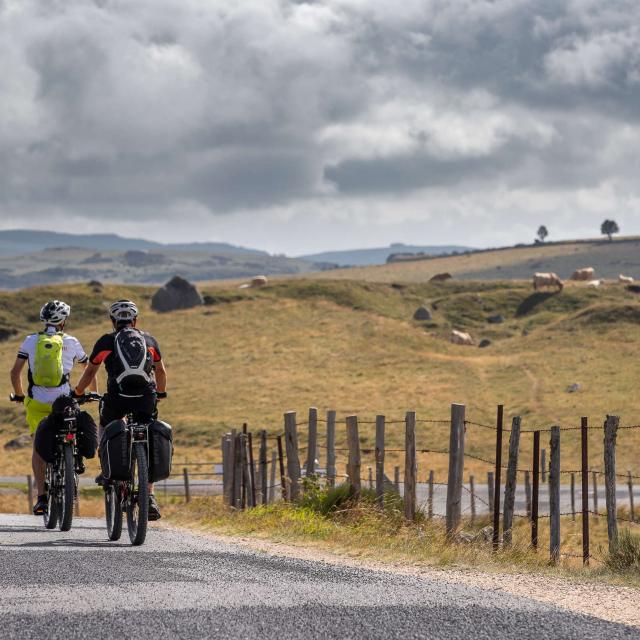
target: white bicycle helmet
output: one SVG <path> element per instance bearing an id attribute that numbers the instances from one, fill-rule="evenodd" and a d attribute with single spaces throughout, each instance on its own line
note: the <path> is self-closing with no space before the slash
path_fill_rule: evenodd
<path id="1" fill-rule="evenodd" d="M 64 302 L 58 300 L 54 300 L 46 303 L 40 310 L 40 320 L 51 325 L 59 325 L 66 321 L 71 312 L 70 306 Z"/>
<path id="2" fill-rule="evenodd" d="M 135 303 L 129 300 L 119 300 L 111 305 L 109 311 L 109 315 L 112 320 L 116 322 L 131 321 L 135 319 L 138 315 L 138 309 Z"/>

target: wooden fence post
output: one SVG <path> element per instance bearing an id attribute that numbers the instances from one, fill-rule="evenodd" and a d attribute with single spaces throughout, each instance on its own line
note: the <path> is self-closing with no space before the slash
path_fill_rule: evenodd
<path id="1" fill-rule="evenodd" d="M 474 475 L 470 475 L 469 479 L 470 503 L 471 525 L 475 524 L 476 514 L 475 491 Z"/>
<path id="2" fill-rule="evenodd" d="M 604 452 L 605 486 L 606 496 L 607 520 L 607 528 L 609 544 L 609 550 L 613 551 L 617 543 L 618 536 L 617 521 L 616 488 L 616 444 L 617 432 L 619 425 L 619 417 L 615 416 L 608 416 L 605 423 Z"/>
<path id="3" fill-rule="evenodd" d="M 490 471 L 487 474 L 488 506 L 488 510 L 490 517 L 493 513 L 494 489 L 494 472 Z"/>
<path id="4" fill-rule="evenodd" d="M 428 506 L 428 510 L 427 514 L 429 519 L 433 519 L 433 508 L 434 486 L 434 471 L 430 469 L 428 479 L 428 500 L 427 504 Z"/>
<path id="5" fill-rule="evenodd" d="M 570 489 L 571 505 L 572 521 L 576 522 L 575 521 L 576 517 L 575 498 L 575 473 L 571 471 L 570 478 Z"/>
<path id="6" fill-rule="evenodd" d="M 379 414 L 376 418 L 375 460 L 376 466 L 376 502 L 380 508 L 384 506 L 384 473 L 385 451 L 385 416 Z"/>
<path id="7" fill-rule="evenodd" d="M 261 504 L 266 505 L 268 501 L 267 465 L 267 432 L 263 429 L 260 433 L 259 465 L 260 475 Z"/>
<path id="8" fill-rule="evenodd" d="M 416 450 L 416 413 L 411 411 L 406 413 L 405 422 L 405 462 L 404 485 L 404 514 L 406 519 L 410 521 L 414 520 L 416 511 L 416 479 L 417 473 Z"/>
<path id="9" fill-rule="evenodd" d="M 510 546 L 512 541 L 512 532 L 513 518 L 517 480 L 517 465 L 518 461 L 521 418 L 517 416 L 513 418 L 509 442 L 509 455 L 504 500 L 503 531 L 503 546 Z"/>
<path id="10" fill-rule="evenodd" d="M 594 469 L 592 472 L 593 503 L 594 518 L 598 519 L 597 518 L 599 514 L 598 497 L 598 488 L 597 473 Z"/>
<path id="11" fill-rule="evenodd" d="M 189 480 L 188 469 L 185 467 L 183 470 L 184 487 L 185 493 L 185 502 L 188 503 L 190 502 L 190 491 Z"/>
<path id="12" fill-rule="evenodd" d="M 270 479 L 270 483 L 268 489 L 268 503 L 273 503 L 275 500 L 275 492 L 276 474 L 277 456 L 276 451 L 272 451 L 271 460 L 270 474 L 269 475 Z"/>
<path id="13" fill-rule="evenodd" d="M 240 456 L 241 472 L 240 470 L 241 480 L 241 508 L 244 509 L 249 505 L 250 498 L 249 494 L 250 490 L 250 482 L 248 464 L 248 455 L 247 438 L 246 425 L 243 425 L 243 432 L 239 435 L 241 452 Z"/>
<path id="14" fill-rule="evenodd" d="M 250 506 L 253 507 L 257 506 L 256 484 L 255 479 L 256 476 L 255 471 L 255 466 L 253 452 L 253 447 L 252 434 L 250 431 L 247 435 L 248 458 L 249 468 L 248 466 L 249 475 L 250 491 L 249 495 L 250 499 Z"/>
<path id="15" fill-rule="evenodd" d="M 282 500 L 286 501 L 288 497 L 287 488 L 286 475 L 285 471 L 283 449 L 282 440 L 282 436 L 278 434 L 277 439 L 277 443 L 278 459 L 280 476 L 281 488 L 281 492 Z"/>
<path id="16" fill-rule="evenodd" d="M 309 409 L 308 430 L 308 442 L 306 468 L 306 474 L 307 478 L 311 478 L 315 473 L 315 463 L 317 451 L 317 408 L 312 407 Z"/>
<path id="17" fill-rule="evenodd" d="M 465 423 L 465 405 L 459 404 L 451 404 L 451 417 L 447 495 L 446 508 L 446 533 L 450 536 L 454 534 L 460 525 L 461 513 L 462 486 L 464 465 Z"/>
<path id="18" fill-rule="evenodd" d="M 223 501 L 226 506 L 230 505 L 229 489 L 230 485 L 229 454 L 230 453 L 228 434 L 224 434 L 221 439 L 222 465 Z"/>
<path id="19" fill-rule="evenodd" d="M 400 468 L 397 464 L 395 467 L 394 465 L 394 485 L 396 492 L 396 493 L 400 494 Z"/>
<path id="20" fill-rule="evenodd" d="M 547 483 L 547 470 L 546 453 L 546 449 L 543 448 L 541 451 L 541 478 L 543 483 Z"/>
<path id="21" fill-rule="evenodd" d="M 631 522 L 635 522 L 634 494 L 633 491 L 633 480 L 631 470 L 628 470 L 628 482 L 629 498 L 630 506 L 629 511 Z"/>
<path id="22" fill-rule="evenodd" d="M 298 444 L 296 414 L 293 410 L 284 414 L 285 430 L 285 440 L 287 460 L 287 481 L 288 489 L 287 494 L 289 501 L 298 500 L 300 489 L 299 481 L 300 477 L 300 465 L 298 451 Z"/>
<path id="23" fill-rule="evenodd" d="M 27 513 L 31 514 L 33 507 L 33 488 L 32 479 L 31 475 L 27 475 L 27 490 L 28 504 L 28 508 Z"/>
<path id="24" fill-rule="evenodd" d="M 581 422 L 581 482 L 582 522 L 583 565 L 587 566 L 589 563 L 590 550 L 589 531 L 589 512 L 588 487 L 588 417 L 582 417 Z"/>
<path id="25" fill-rule="evenodd" d="M 533 434 L 533 481 L 532 496 L 531 519 L 531 545 L 534 550 L 537 550 L 538 542 L 538 525 L 540 470 L 539 466 L 540 460 L 540 431 L 536 430 Z"/>
<path id="26" fill-rule="evenodd" d="M 346 418 L 347 437 L 348 449 L 348 458 L 347 475 L 354 495 L 358 498 L 361 492 L 361 458 L 357 416 L 351 415 Z"/>
<path id="27" fill-rule="evenodd" d="M 369 490 L 373 490 L 374 485 L 373 482 L 373 475 L 372 468 L 373 467 L 369 466 L 367 467 L 368 471 L 368 480 Z"/>
<path id="28" fill-rule="evenodd" d="M 550 464 L 549 487 L 550 511 L 550 556 L 551 560 L 554 564 L 558 563 L 560 555 L 560 426 L 554 426 L 551 428 L 550 451 Z"/>
<path id="29" fill-rule="evenodd" d="M 495 472 L 495 480 L 493 506 L 493 533 L 492 538 L 493 550 L 495 551 L 499 548 L 500 538 L 500 499 L 501 481 L 502 459 L 503 418 L 504 405 L 498 405 L 497 409 L 496 434 Z"/>
<path id="30" fill-rule="evenodd" d="M 327 483 L 329 487 L 335 487 L 336 469 L 335 438 L 336 410 L 329 410 L 327 413 L 327 429 L 326 438 L 327 454 L 326 471 Z"/>
<path id="31" fill-rule="evenodd" d="M 524 474 L 525 492 L 525 508 L 527 517 L 529 520 L 531 519 L 532 507 L 531 484 L 530 479 L 530 474 L 529 470 L 525 470 Z"/>

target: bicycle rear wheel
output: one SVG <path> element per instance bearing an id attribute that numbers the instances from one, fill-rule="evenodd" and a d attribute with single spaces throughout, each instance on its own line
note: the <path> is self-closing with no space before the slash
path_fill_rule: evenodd
<path id="1" fill-rule="evenodd" d="M 58 520 L 58 503 L 56 495 L 56 488 L 54 485 L 54 469 L 53 464 L 48 463 L 46 467 L 45 476 L 45 482 L 47 498 L 47 508 L 43 516 L 44 524 L 47 529 L 53 529 L 57 526 Z"/>
<path id="2" fill-rule="evenodd" d="M 141 441 L 133 444 L 132 457 L 132 475 L 129 496 L 126 509 L 127 515 L 127 524 L 130 541 L 135 546 L 143 544 L 145 540 L 147 530 L 149 502 L 148 479 L 148 470 L 145 446 Z"/>
<path id="3" fill-rule="evenodd" d="M 119 483 L 114 484 L 109 484 L 105 489 L 105 509 L 108 538 L 111 541 L 116 541 L 120 539 L 122 531 L 123 518 L 122 507 L 119 492 Z"/>
<path id="4" fill-rule="evenodd" d="M 72 523 L 75 494 L 75 467 L 72 447 L 66 443 L 63 449 L 64 455 L 62 463 L 62 483 L 60 499 L 60 518 L 59 527 L 61 531 L 70 531 Z"/>

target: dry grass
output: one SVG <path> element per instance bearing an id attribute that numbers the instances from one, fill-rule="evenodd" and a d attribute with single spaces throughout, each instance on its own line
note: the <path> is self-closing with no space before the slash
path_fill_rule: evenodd
<path id="1" fill-rule="evenodd" d="M 159 315 L 148 310 L 149 289 L 111 287 L 98 295 L 81 286 L 62 288 L 57 294 L 78 300 L 69 328 L 89 348 L 98 335 L 109 328 L 102 314 L 107 302 L 120 295 L 134 295 L 143 307 L 142 325 L 159 337 L 167 363 L 171 397 L 161 405 L 161 415 L 176 427 L 177 460 L 218 459 L 220 434 L 247 421 L 252 429 L 266 428 L 273 433 L 282 430 L 282 412 L 294 408 L 304 420 L 307 407 L 335 408 L 340 417 L 353 412 L 369 422 L 379 413 L 400 421 L 407 409 L 417 410 L 418 418 L 447 419 L 451 401 L 467 404 L 467 419 L 493 424 L 496 404 L 504 403 L 508 415 L 523 415 L 523 428 L 578 425 L 580 416 L 589 415 L 593 424 L 600 425 L 607 413 L 621 414 L 623 423 L 640 421 L 634 390 L 640 371 L 640 338 L 635 325 L 640 308 L 633 296 L 617 286 L 596 292 L 573 286 L 560 295 L 532 299 L 527 287 L 514 283 L 454 283 L 450 285 L 415 285 L 402 289 L 356 282 L 316 282 L 296 280 L 258 292 L 251 291 L 239 297 L 236 290 L 218 288 L 205 291 L 216 298 L 216 304 L 184 312 Z M 637 460 L 640 430 L 620 432 L 618 454 L 619 468 L 640 473 Z M 447 424 L 418 424 L 418 447 L 439 449 L 448 447 Z M 494 456 L 494 432 L 469 426 L 466 451 L 488 458 Z M 459 326 L 494 341 L 489 349 L 455 346 L 445 340 L 451 326 Z M 9 309 L 15 301 L 16 319 L 54 293 L 50 288 L 6 295 Z M 21 407 L 4 405 L 0 410 L 0 438 L 3 442 L 22 431 Z M 0 475 L 29 472 L 28 453 L 0 451 Z M 578 432 L 565 432 L 562 441 L 563 469 L 578 467 Z M 438 480 L 445 480 L 446 455 L 420 454 L 420 480 L 433 468 Z M 412 310 L 424 300 L 437 306 L 432 324 L 411 321 Z M 9 371 L 19 340 L 12 340 L 0 344 L 0 370 Z M 590 436 L 592 465 L 601 466 L 602 434 L 594 430 Z M 388 424 L 388 443 L 391 448 L 403 446 L 403 424 Z M 487 465 L 469 458 L 466 472 L 481 476 L 489 469 Z M 530 466 L 531 436 L 522 438 L 522 466 Z M 373 425 L 360 424 L 363 447 L 373 444 Z M 503 312 L 507 321 L 501 325 L 487 325 L 486 315 Z M 401 453 L 389 453 L 388 466 L 401 462 Z M 580 392 L 568 394 L 566 388 L 575 381 L 582 384 Z M 344 446 L 344 428 L 338 427 L 338 446 Z M 532 307 L 523 316 L 517 313 L 522 304 Z M 371 456 L 365 457 L 364 467 L 373 462 Z"/>

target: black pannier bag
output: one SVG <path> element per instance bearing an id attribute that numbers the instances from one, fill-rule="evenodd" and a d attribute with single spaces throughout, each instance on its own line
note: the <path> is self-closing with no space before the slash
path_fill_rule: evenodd
<path id="1" fill-rule="evenodd" d="M 64 427 L 64 417 L 57 413 L 51 413 L 48 417 L 42 420 L 36 432 L 34 445 L 36 451 L 46 463 L 53 463 L 55 457 L 56 435 Z M 97 427 L 91 415 L 84 411 L 78 411 L 76 427 L 77 431 L 76 441 L 79 454 L 86 458 L 94 458 L 97 447 Z"/>
<path id="2" fill-rule="evenodd" d="M 100 441 L 100 460 L 103 476 L 109 480 L 128 480 L 130 477 L 130 460 L 129 435 L 125 420 L 115 420 L 108 424 L 102 433 Z"/>
<path id="3" fill-rule="evenodd" d="M 172 428 L 168 423 L 156 420 L 149 425 L 149 478 L 150 482 L 156 482 L 167 478 L 171 475 L 172 456 L 173 452 L 172 433 Z"/>

